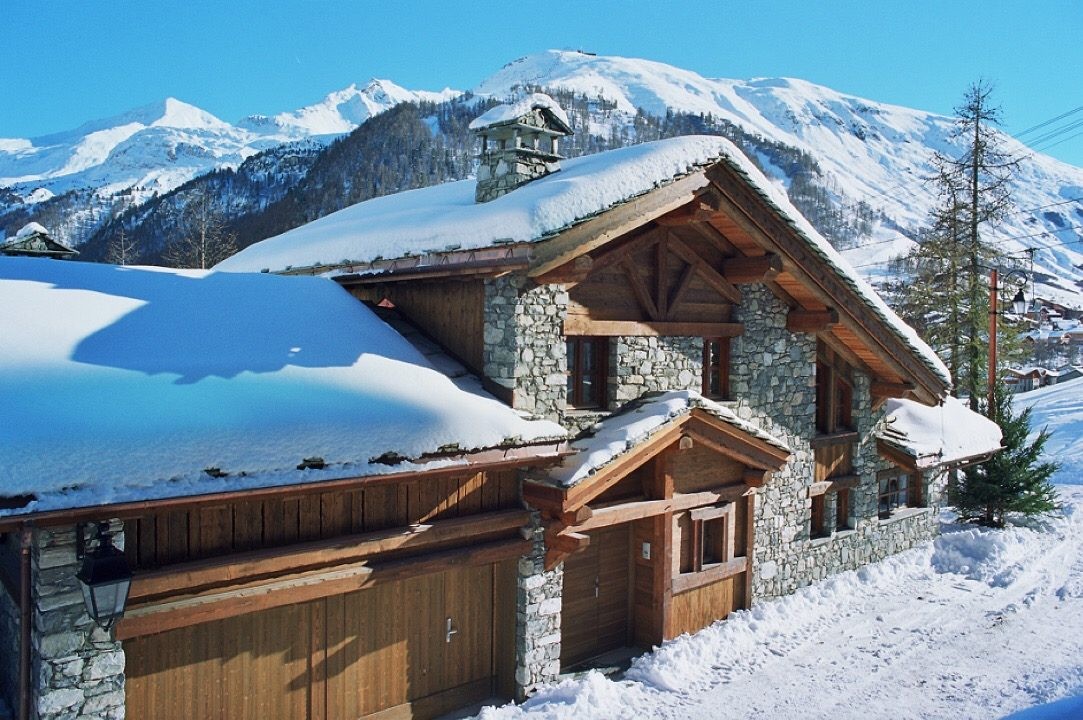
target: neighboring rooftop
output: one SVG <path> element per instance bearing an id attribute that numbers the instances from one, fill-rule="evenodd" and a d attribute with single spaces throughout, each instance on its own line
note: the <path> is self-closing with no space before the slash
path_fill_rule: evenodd
<path id="1" fill-rule="evenodd" d="M 66 258 L 78 255 L 78 251 L 66 244 L 51 237 L 43 226 L 36 222 L 30 222 L 22 227 L 13 237 L 5 239 L 0 238 L 0 255 L 42 256 L 47 257 Z"/>
<path id="2" fill-rule="evenodd" d="M 971 410 L 967 404 L 957 398 L 948 396 L 940 405 L 931 407 L 910 400 L 892 399 L 886 402 L 886 420 L 878 434 L 879 439 L 914 459 L 918 469 L 957 464 L 991 455 L 1001 448 L 1002 431 L 995 422 Z"/>
<path id="3" fill-rule="evenodd" d="M 34 494 L 38 500 L 13 512 L 29 512 L 398 472 L 421 467 L 410 460 L 455 463 L 471 451 L 562 439 L 565 431 L 554 423 L 527 419 L 493 399 L 460 390 L 413 347 L 335 283 L 327 279 L 126 267 L 0 257 L 0 492 L 0 498 Z M 297 470 L 305 458 L 322 458 L 326 470 Z"/>

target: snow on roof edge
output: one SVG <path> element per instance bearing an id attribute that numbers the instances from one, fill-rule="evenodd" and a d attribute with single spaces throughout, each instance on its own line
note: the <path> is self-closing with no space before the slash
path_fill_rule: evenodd
<path id="1" fill-rule="evenodd" d="M 957 398 L 948 396 L 939 406 L 927 406 L 912 400 L 890 398 L 885 405 L 885 422 L 877 432 L 877 438 L 915 459 L 918 467 L 922 469 L 960 463 L 994 453 L 1001 448 L 1002 431 L 995 422 L 974 411 Z"/>
<path id="2" fill-rule="evenodd" d="M 549 471 L 546 477 L 560 487 L 570 488 L 589 477 L 648 440 L 674 421 L 689 414 L 697 408 L 753 436 L 789 453 L 792 449 L 782 441 L 750 422 L 740 418 L 728 408 L 690 390 L 645 395 L 625 405 L 615 413 L 597 423 L 593 435 L 572 442 L 570 449 L 580 451 L 576 455 L 566 458 L 563 464 Z"/>
<path id="3" fill-rule="evenodd" d="M 843 279 L 906 345 L 913 349 L 925 366 L 946 382 L 949 388 L 954 384 L 947 367 L 926 342 L 891 309 L 875 290 L 853 270 L 851 266 L 788 200 L 776 197 L 753 176 L 753 172 L 761 177 L 766 178 L 742 153 L 739 160 L 728 155 L 722 158 L 732 169 L 746 179 L 760 197 L 774 209 L 811 247 L 813 251 L 836 270 Z M 797 218 L 804 221 L 803 225 Z"/>
<path id="4" fill-rule="evenodd" d="M 543 109 L 551 112 L 553 116 L 567 128 L 571 127 L 570 121 L 564 109 L 548 94 L 537 92 L 521 98 L 513 102 L 507 102 L 493 107 L 473 120 L 467 127 L 471 130 L 479 130 L 497 125 L 511 122 L 535 109 Z"/>

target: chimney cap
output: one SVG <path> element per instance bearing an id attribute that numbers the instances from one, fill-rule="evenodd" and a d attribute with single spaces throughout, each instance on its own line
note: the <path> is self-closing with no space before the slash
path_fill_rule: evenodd
<path id="1" fill-rule="evenodd" d="M 568 116 L 555 100 L 545 93 L 533 93 L 515 101 L 495 106 L 473 120 L 469 125 L 469 129 L 479 133 L 500 126 L 509 126 L 519 124 L 522 119 L 537 109 L 545 119 L 545 130 L 554 135 L 569 135 L 573 133 Z"/>

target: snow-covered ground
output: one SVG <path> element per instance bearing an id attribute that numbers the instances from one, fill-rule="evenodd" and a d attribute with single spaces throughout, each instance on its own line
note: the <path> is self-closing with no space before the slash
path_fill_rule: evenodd
<path id="1" fill-rule="evenodd" d="M 692 636 L 683 636 L 636 660 L 624 679 L 614 682 L 595 672 L 546 689 L 523 705 L 485 708 L 479 720 L 526 720 L 644 718 L 720 719 L 729 718 L 864 720 L 871 718 L 924 718 L 1041 720 L 1083 718 L 1083 483 L 1081 454 L 1083 383 L 1083 379 L 1042 390 L 1037 397 L 1020 396 L 1017 406 L 1034 402 L 1036 425 L 1049 425 L 1055 432 L 1049 451 L 1065 463 L 1058 486 L 1065 513 L 1037 524 L 997 531 L 951 524 L 948 516 L 939 539 L 856 572 L 841 574 L 791 595 L 736 614 Z"/>

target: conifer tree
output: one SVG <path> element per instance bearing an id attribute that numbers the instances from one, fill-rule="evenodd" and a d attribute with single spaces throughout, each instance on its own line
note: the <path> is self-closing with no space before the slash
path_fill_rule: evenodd
<path id="1" fill-rule="evenodd" d="M 1056 490 L 1050 481 L 1058 466 L 1055 462 L 1041 461 L 1040 457 L 1051 433 L 1043 428 L 1032 441 L 1027 440 L 1031 432 L 1031 407 L 1017 415 L 1013 414 L 1011 396 L 999 382 L 994 393 L 994 406 L 991 416 L 1001 428 L 1003 449 L 986 462 L 966 469 L 961 477 L 949 483 L 947 490 L 948 503 L 954 505 L 962 519 L 993 527 L 1004 527 L 1009 512 L 1029 516 L 1051 513 L 1059 508 Z"/>
<path id="2" fill-rule="evenodd" d="M 1001 110 L 991 103 L 992 87 L 982 80 L 969 87 L 957 109 L 952 138 L 962 145 L 961 155 L 936 152 L 932 159 L 939 202 L 931 218 L 931 225 L 910 255 L 902 262 L 914 275 L 915 281 L 901 285 L 899 302 L 904 318 L 916 326 L 945 360 L 955 380 L 955 393 L 968 394 L 971 408 L 977 410 L 987 374 L 988 273 L 988 267 L 1002 264 L 1002 255 L 988 237 L 988 227 L 1006 215 L 1012 206 L 1010 183 L 1018 161 L 1005 151 L 995 127 L 1000 123 Z"/>

